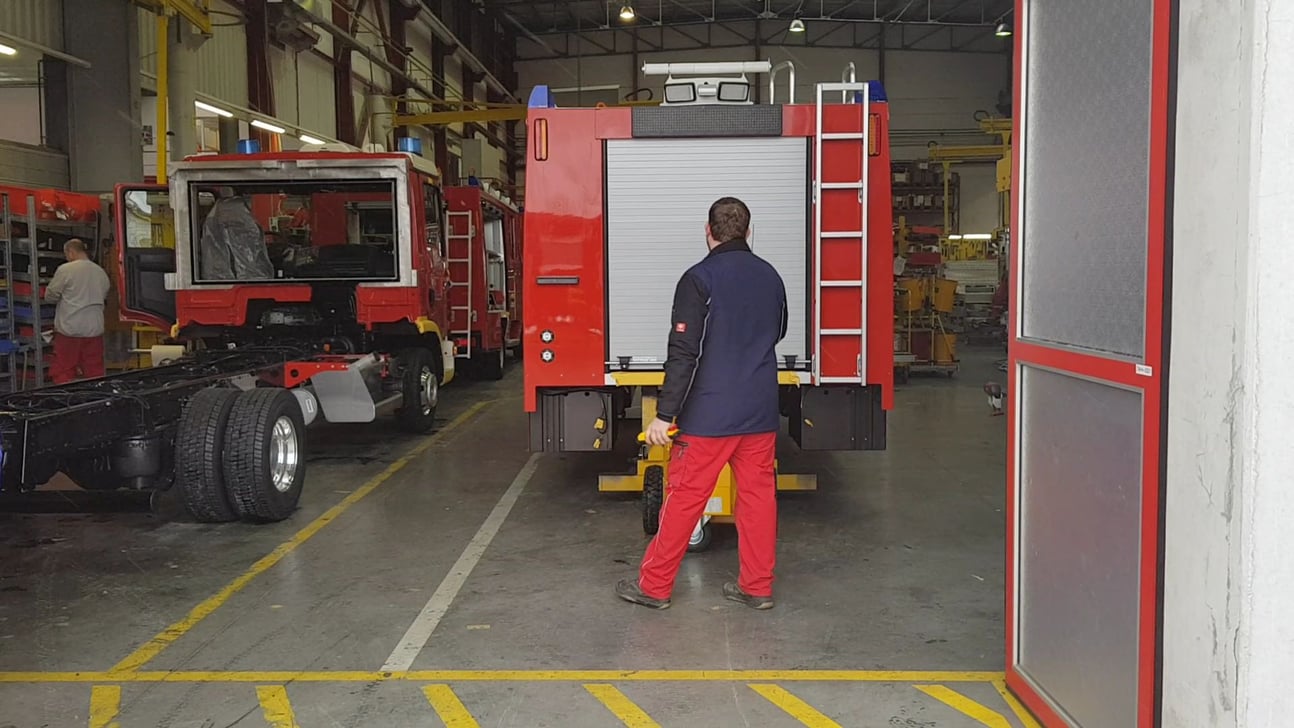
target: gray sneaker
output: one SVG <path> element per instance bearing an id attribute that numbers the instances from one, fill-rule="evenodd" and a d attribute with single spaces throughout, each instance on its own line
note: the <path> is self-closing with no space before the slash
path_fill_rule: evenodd
<path id="1" fill-rule="evenodd" d="M 759 597 L 747 594 L 740 589 L 737 583 L 733 582 L 724 583 L 723 590 L 723 594 L 726 599 L 740 603 L 755 610 L 766 610 L 774 607 L 774 599 L 770 596 Z"/>
<path id="2" fill-rule="evenodd" d="M 632 603 L 658 610 L 668 608 L 671 603 L 670 599 L 658 599 L 645 595 L 641 590 L 636 580 L 625 579 L 619 581 L 616 586 L 616 593 L 619 598 Z"/>

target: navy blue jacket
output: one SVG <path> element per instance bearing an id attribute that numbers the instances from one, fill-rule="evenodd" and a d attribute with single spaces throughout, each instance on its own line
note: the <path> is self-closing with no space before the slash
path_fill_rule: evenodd
<path id="1" fill-rule="evenodd" d="M 778 272 L 768 263 L 754 254 L 743 239 L 720 244 L 681 277 L 675 292 L 664 381 L 657 400 L 658 419 L 676 421 L 683 434 L 714 437 L 774 432 L 780 429 L 778 370 L 775 348 L 787 332 L 786 288 Z"/>

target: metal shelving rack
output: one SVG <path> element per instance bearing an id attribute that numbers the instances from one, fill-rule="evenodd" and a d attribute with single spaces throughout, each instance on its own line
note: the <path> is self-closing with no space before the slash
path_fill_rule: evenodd
<path id="1" fill-rule="evenodd" d="M 93 256 L 97 248 L 98 222 L 51 220 L 42 220 L 37 215 L 36 197 L 30 194 L 26 201 L 26 214 L 20 217 L 9 214 L 10 227 L 16 221 L 26 225 L 26 236 L 20 239 L 11 231 L 9 237 L 13 244 L 8 245 L 7 259 L 12 263 L 13 252 L 27 255 L 27 270 L 9 276 L 8 296 L 10 301 L 11 319 L 23 364 L 21 373 L 14 367 L 16 389 L 24 389 L 31 385 L 38 388 L 46 384 L 46 350 L 50 345 L 43 339 L 43 329 L 53 327 L 53 311 L 46 315 L 43 304 L 43 289 L 53 274 L 52 268 L 47 276 L 41 273 L 41 258 L 62 260 L 62 243 L 73 237 L 82 239 Z M 18 333 L 19 324 L 31 324 L 32 331 L 28 337 Z M 17 282 L 27 283 L 27 295 L 18 295 L 14 289 Z M 50 246 L 42 251 L 41 244 L 42 233 L 48 236 Z M 20 316 L 17 306 L 25 306 L 29 313 Z"/>
<path id="2" fill-rule="evenodd" d="M 3 225 L 0 235 L 0 265 L 3 265 L 4 295 L 0 299 L 3 304 L 3 311 L 0 311 L 0 362 L 3 362 L 3 369 L 0 373 L 0 390 L 14 391 L 18 388 L 17 375 L 17 360 L 19 344 L 16 337 L 14 317 L 14 293 L 12 283 L 13 262 L 12 257 L 12 233 L 10 209 L 10 197 L 6 194 L 0 194 L 0 221 Z"/>

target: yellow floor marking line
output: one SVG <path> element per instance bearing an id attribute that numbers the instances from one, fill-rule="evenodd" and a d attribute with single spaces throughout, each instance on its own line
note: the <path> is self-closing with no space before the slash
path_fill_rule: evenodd
<path id="1" fill-rule="evenodd" d="M 988 728 L 1012 728 L 1009 721 L 1002 715 L 942 685 L 915 685 L 916 689 L 932 697 L 959 712 L 977 721 Z"/>
<path id="2" fill-rule="evenodd" d="M 447 728 L 479 728 L 479 724 L 470 713 L 462 702 L 448 685 L 438 684 L 423 687 L 423 692 L 431 705 Z"/>
<path id="3" fill-rule="evenodd" d="M 90 702 L 90 707 L 88 724 L 89 728 L 120 728 L 120 723 L 116 720 L 119 714 L 120 709 L 121 687 L 116 685 L 105 686 L 97 685 L 92 688 Z"/>
<path id="4" fill-rule="evenodd" d="M 658 724 L 622 692 L 613 686 L 605 684 L 584 684 L 585 689 L 624 724 L 628 728 L 661 728 Z"/>
<path id="5" fill-rule="evenodd" d="M 285 687 L 280 686 L 258 686 L 256 689 L 258 698 L 265 721 L 273 728 L 300 728 L 288 698 Z"/>
<path id="6" fill-rule="evenodd" d="M 1028 710 L 1008 689 L 1005 680 L 994 680 L 993 684 L 995 688 L 1010 708 L 1017 718 L 1025 728 L 1041 728 L 1040 724 L 1032 715 Z"/>
<path id="7" fill-rule="evenodd" d="M 271 568 L 358 502 L 450 433 L 472 418 L 494 400 L 486 400 L 475 404 L 442 428 L 304 527 L 213 595 L 197 605 L 182 619 L 172 624 L 138 648 L 111 668 L 110 673 L 137 671 L 157 656 L 170 645 L 179 639 L 245 587 L 253 579 Z"/>
<path id="8" fill-rule="evenodd" d="M 809 728 L 842 728 L 838 723 L 820 712 L 798 697 L 778 685 L 760 684 L 751 684 L 750 688 L 786 713 L 793 717 Z"/>
<path id="9" fill-rule="evenodd" d="M 382 682 L 387 681 L 441 683 L 471 682 L 845 682 L 918 683 L 990 683 L 1005 679 L 1002 672 L 810 670 L 436 670 L 414 670 L 398 672 L 363 671 L 150 671 L 128 672 L 0 672 L 0 683 L 258 683 L 321 682 Z"/>

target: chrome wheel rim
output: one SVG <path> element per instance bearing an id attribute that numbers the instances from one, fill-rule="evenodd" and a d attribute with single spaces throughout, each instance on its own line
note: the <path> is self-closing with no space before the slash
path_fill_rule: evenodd
<path id="1" fill-rule="evenodd" d="M 275 489 L 282 493 L 291 489 L 299 464 L 299 444 L 295 425 L 290 417 L 281 416 L 275 422 L 271 432 L 270 445 L 271 479 Z"/>
<path id="2" fill-rule="evenodd" d="M 424 416 L 430 415 L 436 407 L 438 398 L 438 381 L 430 366 L 424 366 L 420 373 L 420 382 L 419 391 L 421 410 Z"/>

